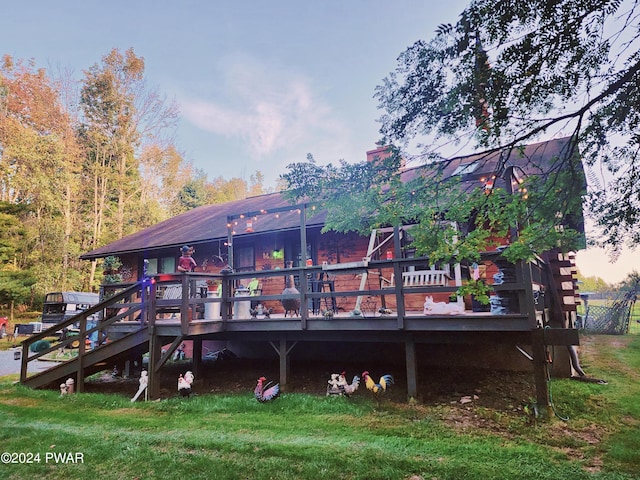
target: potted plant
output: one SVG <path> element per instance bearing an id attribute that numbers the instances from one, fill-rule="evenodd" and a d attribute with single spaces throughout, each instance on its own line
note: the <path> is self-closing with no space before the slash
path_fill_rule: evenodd
<path id="1" fill-rule="evenodd" d="M 207 290 L 211 292 L 218 292 L 220 287 L 220 283 L 219 280 L 215 279 L 209 279 L 205 281 L 207 285 Z"/>

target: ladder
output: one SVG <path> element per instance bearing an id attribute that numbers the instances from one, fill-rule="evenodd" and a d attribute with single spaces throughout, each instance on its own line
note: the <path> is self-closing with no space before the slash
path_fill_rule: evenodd
<path id="1" fill-rule="evenodd" d="M 371 260 L 372 255 L 378 251 L 393 238 L 393 227 L 388 228 L 372 229 L 369 241 L 367 252 L 365 259 L 367 262 Z M 360 284 L 359 291 L 364 291 L 368 277 L 368 270 L 365 270 L 362 275 Z M 354 310 L 361 310 L 361 305 L 363 296 L 359 295 L 356 300 Z M 376 241 L 379 233 L 388 235 L 376 246 Z M 403 233 L 402 228 L 400 231 L 401 239 Z"/>
<path id="2" fill-rule="evenodd" d="M 370 237 L 365 261 L 369 262 L 373 254 L 377 252 L 390 241 L 393 240 L 393 227 L 386 227 L 388 228 L 372 229 Z M 454 272 L 455 286 L 459 288 L 462 284 L 461 268 L 459 263 L 454 265 Z M 368 277 L 368 270 L 365 270 L 362 275 L 359 291 L 364 291 Z M 359 295 L 356 300 L 354 310 L 361 310 L 361 305 L 363 296 Z M 383 239 L 376 245 L 378 234 L 383 234 Z M 403 236 L 403 230 L 407 226 L 400 226 L 400 240 Z M 458 297 L 457 302 L 461 305 L 463 301 L 461 297 Z"/>

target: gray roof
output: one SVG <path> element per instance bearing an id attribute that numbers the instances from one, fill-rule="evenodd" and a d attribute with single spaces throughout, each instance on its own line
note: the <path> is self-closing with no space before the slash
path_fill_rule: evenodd
<path id="1" fill-rule="evenodd" d="M 292 205 L 279 192 L 218 204 L 201 206 L 105 245 L 82 255 L 82 259 L 100 258 L 111 255 L 149 251 L 185 245 L 197 245 L 228 238 L 227 216 L 261 211 L 280 210 L 277 214 L 260 215 L 253 223 L 253 233 L 246 233 L 242 222 L 245 220 L 239 220 L 239 231 L 233 236 L 255 235 L 259 233 L 298 229 L 300 225 L 300 214 L 296 207 Z M 307 220 L 307 226 L 320 226 L 324 224 L 325 215 L 320 213 Z"/>
<path id="2" fill-rule="evenodd" d="M 84 254 L 79 258 L 86 259 L 101 258 L 106 256 L 148 251 L 191 245 L 203 244 L 228 238 L 227 220 L 230 215 L 273 210 L 280 210 L 278 214 L 259 215 L 253 223 L 253 233 L 246 233 L 242 222 L 247 220 L 239 220 L 238 231 L 233 236 L 255 235 L 262 233 L 298 229 L 300 225 L 300 215 L 297 209 L 288 202 L 282 193 L 278 192 L 220 204 L 208 205 L 199 207 L 120 239 Z M 540 174 L 548 170 L 553 158 L 565 156 L 571 140 L 567 137 L 525 146 L 523 151 L 514 150 L 509 153 L 507 164 L 519 166 L 525 175 Z M 452 176 L 458 167 L 475 163 L 479 165 L 471 174 L 463 175 L 462 180 L 472 182 L 485 175 L 495 172 L 500 160 L 500 151 L 476 154 L 409 169 L 402 176 L 407 180 L 426 170 L 440 170 L 445 178 Z M 322 227 L 326 216 L 322 211 L 307 219 L 307 227 Z"/>

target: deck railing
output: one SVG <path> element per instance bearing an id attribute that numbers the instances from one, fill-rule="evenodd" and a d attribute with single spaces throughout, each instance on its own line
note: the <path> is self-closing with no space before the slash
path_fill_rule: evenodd
<path id="1" fill-rule="evenodd" d="M 284 311 L 281 301 L 285 299 L 295 299 L 300 303 L 299 315 L 286 317 L 301 322 L 300 328 L 305 329 L 309 319 L 343 316 L 370 318 L 391 314 L 398 319 L 398 328 L 402 328 L 405 316 L 424 314 L 423 305 L 426 296 L 439 297 L 439 302 L 447 304 L 449 297 L 455 297 L 461 283 L 465 283 L 470 275 L 462 268 L 462 277 L 457 283 L 453 277 L 454 266 L 436 270 L 439 277 L 437 282 L 388 282 L 392 278 L 413 278 L 411 272 L 434 271 L 424 266 L 429 262 L 427 258 L 411 258 L 326 265 L 303 266 L 277 270 L 234 272 L 223 274 L 193 273 L 159 275 L 153 278 L 158 292 L 173 292 L 154 296 L 156 317 L 180 316 L 183 334 L 187 334 L 190 321 L 211 320 L 223 322 L 269 318 L 268 311 L 272 309 L 281 316 Z M 544 264 L 539 258 L 529 263 L 510 264 L 508 274 L 503 273 L 495 282 L 491 272 L 506 268 L 498 252 L 486 252 L 481 255 L 487 273 L 485 280 L 492 290 L 494 305 L 493 311 L 487 313 L 489 306 L 485 306 L 485 314 L 528 316 L 532 327 L 541 322 L 546 314 Z M 284 285 L 284 277 L 294 277 L 298 294 L 286 294 L 272 284 Z M 221 282 L 221 296 L 205 295 L 207 281 Z M 262 285 L 257 294 L 250 296 L 246 287 L 254 278 Z M 363 275 L 367 278 L 364 288 L 358 288 Z M 215 317 L 206 317 L 211 311 L 215 312 Z M 462 298 L 456 298 L 455 302 L 460 304 Z M 450 272 L 446 278 L 441 272 Z M 472 313 L 469 305 L 466 314 Z"/>
<path id="2" fill-rule="evenodd" d="M 136 323 L 142 328 L 149 321 L 148 294 L 152 282 L 138 282 L 130 285 L 123 285 L 106 300 L 64 321 L 49 327 L 34 335 L 27 338 L 22 342 L 21 369 L 20 381 L 24 382 L 29 374 L 29 367 L 45 356 L 56 361 L 74 360 L 82 365 L 84 356 L 90 351 L 95 351 L 103 347 L 111 340 L 109 331 L 112 326 L 119 322 Z"/>
<path id="3" fill-rule="evenodd" d="M 232 322 L 259 322 L 259 328 L 268 329 L 268 308 L 279 308 L 278 322 L 286 320 L 291 329 L 306 330 L 310 320 L 331 320 L 335 317 L 354 319 L 376 319 L 382 317 L 395 322 L 398 330 L 404 330 L 408 318 L 422 318 L 435 319 L 438 315 L 429 316 L 421 309 L 425 296 L 454 297 L 458 288 L 454 281 L 408 285 L 403 282 L 385 283 L 384 278 L 403 278 L 403 272 L 422 270 L 429 260 L 424 258 L 413 258 L 348 263 L 341 265 L 318 265 L 275 270 L 240 272 L 221 274 L 197 273 L 161 274 L 133 284 L 103 286 L 103 302 L 65 321 L 28 338 L 23 341 L 21 383 L 26 380 L 33 362 L 77 345 L 78 370 L 82 371 L 85 360 L 107 344 L 133 332 L 148 328 L 148 335 L 153 335 L 153 329 L 164 320 L 179 319 L 181 336 L 187 336 L 196 321 L 219 322 L 221 332 Z M 477 315 L 482 323 L 500 315 L 503 321 L 495 323 L 497 330 L 512 318 L 518 320 L 520 327 L 533 328 L 543 323 L 548 307 L 544 294 L 547 289 L 543 261 L 536 260 L 530 263 L 515 264 L 503 283 L 494 282 L 489 274 L 486 279 L 496 294 L 505 296 L 512 303 L 497 314 L 466 311 L 466 317 Z M 298 300 L 300 304 L 299 315 L 283 319 L 281 301 L 286 298 Z M 293 276 L 299 293 L 285 295 L 271 283 L 283 285 L 283 279 Z M 490 273 L 502 261 L 498 252 L 482 253 L 482 260 Z M 246 287 L 254 277 L 263 287 L 257 295 L 247 296 Z M 221 296 L 207 295 L 207 281 L 221 282 Z M 46 339 L 47 343 L 34 348 L 36 343 Z"/>

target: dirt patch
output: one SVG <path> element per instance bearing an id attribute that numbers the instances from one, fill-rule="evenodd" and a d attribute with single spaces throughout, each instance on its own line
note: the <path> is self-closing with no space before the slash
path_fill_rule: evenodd
<path id="1" fill-rule="evenodd" d="M 490 371 L 481 369 L 432 367 L 418 372 L 418 402 L 424 405 L 449 406 L 465 409 L 481 407 L 503 411 L 522 411 L 523 405 L 532 402 L 535 397 L 535 389 L 532 373 Z M 197 394 L 252 394 L 258 377 L 264 376 L 270 381 L 277 381 L 279 376 L 279 366 L 277 362 L 253 361 L 241 359 L 204 363 L 202 370 L 196 377 L 193 390 Z M 390 401 L 402 404 L 407 403 L 406 373 L 400 369 L 383 369 L 361 364 L 341 365 L 337 368 L 326 364 L 297 364 L 291 366 L 287 392 L 326 396 L 327 383 L 332 373 L 345 371 L 350 382 L 355 374 L 359 376 L 365 370 L 370 371 L 373 378 L 378 378 L 384 374 L 392 374 L 395 380 L 384 396 Z M 132 397 L 137 392 L 139 373 L 135 372 L 131 378 L 123 378 L 119 375 L 113 376 L 111 372 L 106 372 L 86 383 L 86 392 L 108 392 L 121 394 Z M 189 361 L 172 363 L 162 368 L 161 397 L 166 398 L 177 395 L 177 377 L 194 368 Z M 370 395 L 362 384 L 356 395 Z"/>

